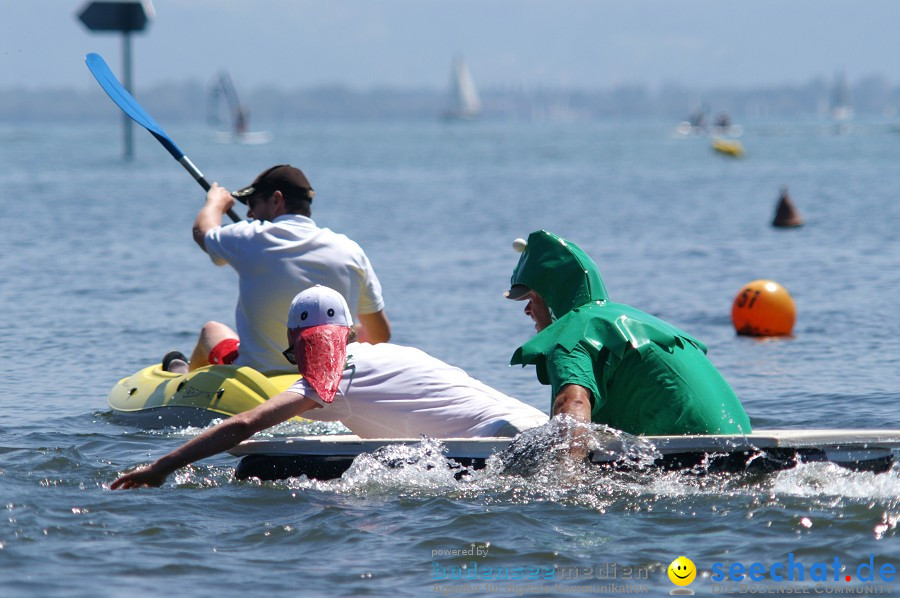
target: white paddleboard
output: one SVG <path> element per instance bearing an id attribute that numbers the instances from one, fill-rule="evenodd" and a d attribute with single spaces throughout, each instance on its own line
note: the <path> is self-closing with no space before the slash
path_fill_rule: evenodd
<path id="1" fill-rule="evenodd" d="M 658 466 L 670 469 L 690 468 L 701 464 L 711 471 L 773 470 L 789 468 L 800 462 L 827 461 L 856 469 L 884 471 L 893 464 L 894 450 L 900 448 L 900 430 L 818 429 L 814 430 L 759 430 L 749 435 L 693 436 L 656 436 L 634 437 L 635 441 L 655 452 Z M 415 445 L 423 440 L 414 438 L 390 439 L 363 439 L 353 435 L 324 435 L 245 441 L 228 452 L 244 459 L 238 471 L 238 477 L 261 477 L 268 479 L 305 474 L 311 477 L 335 477 L 359 455 L 393 445 Z M 451 438 L 439 440 L 446 449 L 445 457 L 465 464 L 479 466 L 490 456 L 508 449 L 513 440 L 509 438 Z M 601 440 L 601 446 L 591 454 L 591 462 L 616 466 L 625 456 L 622 439 Z"/>

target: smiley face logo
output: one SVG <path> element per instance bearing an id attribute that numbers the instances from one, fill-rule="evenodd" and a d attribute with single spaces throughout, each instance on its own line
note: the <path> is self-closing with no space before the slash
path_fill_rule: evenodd
<path id="1" fill-rule="evenodd" d="M 684 556 L 680 556 L 672 562 L 667 569 L 668 575 L 673 584 L 680 586 L 686 586 L 692 583 L 696 576 L 696 568 L 693 562 Z"/>

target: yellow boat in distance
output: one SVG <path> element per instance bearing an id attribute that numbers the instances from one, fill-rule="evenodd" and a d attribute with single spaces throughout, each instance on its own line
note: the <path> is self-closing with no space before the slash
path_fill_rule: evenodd
<path id="1" fill-rule="evenodd" d="M 737 158 L 744 156 L 744 149 L 742 145 L 739 141 L 732 139 L 727 139 L 718 137 L 713 139 L 712 144 L 713 150 L 724 155 Z"/>
<path id="2" fill-rule="evenodd" d="M 115 418 L 135 426 L 147 429 L 194 426 L 203 427 L 218 419 L 224 419 L 236 414 L 250 410 L 287 389 L 299 379 L 300 373 L 288 370 L 263 373 L 246 366 L 215 365 L 199 368 L 186 374 L 164 371 L 160 364 L 154 364 L 122 379 L 112 388 L 108 396 L 108 402 Z M 296 422 L 305 422 L 309 420 L 295 418 Z"/>

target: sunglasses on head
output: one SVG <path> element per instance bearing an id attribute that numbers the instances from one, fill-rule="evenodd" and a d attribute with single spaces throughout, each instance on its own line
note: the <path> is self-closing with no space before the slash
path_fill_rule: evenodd
<path id="1" fill-rule="evenodd" d="M 260 194 L 247 200 L 248 207 L 252 210 L 260 203 L 267 201 L 270 196 Z"/>

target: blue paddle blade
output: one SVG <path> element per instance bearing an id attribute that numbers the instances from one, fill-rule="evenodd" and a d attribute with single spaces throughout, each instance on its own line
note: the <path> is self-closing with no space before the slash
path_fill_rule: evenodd
<path id="1" fill-rule="evenodd" d="M 124 88 L 111 71 L 102 56 L 96 53 L 88 53 L 85 58 L 87 66 L 98 82 L 115 104 L 133 120 L 148 130 L 169 152 L 177 160 L 181 160 L 184 154 L 159 125 L 139 104 L 131 94 Z"/>
<path id="2" fill-rule="evenodd" d="M 163 130 L 159 124 L 141 107 L 135 99 L 121 84 L 113 74 L 104 60 L 98 53 L 88 53 L 85 58 L 86 64 L 100 85 L 112 100 L 127 115 L 136 122 L 148 130 L 193 177 L 204 190 L 209 191 L 211 186 L 200 171 Z M 242 219 L 235 213 L 233 209 L 229 208 L 226 213 L 234 222 L 238 222 Z"/>

